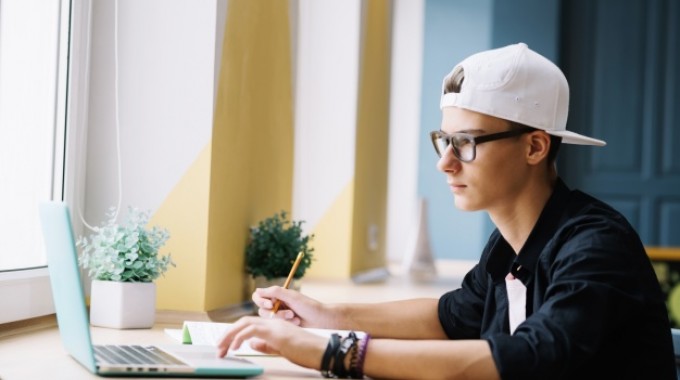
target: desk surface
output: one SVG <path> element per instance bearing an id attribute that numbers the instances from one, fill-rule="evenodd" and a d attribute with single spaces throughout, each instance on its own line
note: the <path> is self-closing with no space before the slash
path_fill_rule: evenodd
<path id="1" fill-rule="evenodd" d="M 0 340 L 0 376 L 1 380 L 24 379 L 82 379 L 99 378 L 84 368 L 67 354 L 61 343 L 57 327 L 52 327 Z M 179 327 L 176 325 L 157 325 L 153 329 L 133 330 L 120 330 L 92 327 L 92 340 L 98 344 L 178 344 L 163 332 L 164 327 Z M 247 358 L 267 369 L 264 374 L 257 379 L 285 379 L 318 378 L 320 373 L 296 365 L 280 357 L 261 356 Z"/>
<path id="2" fill-rule="evenodd" d="M 26 333 L 0 338 L 0 380 L 29 379 L 78 379 L 99 378 L 90 373 L 67 354 L 63 347 L 56 327 L 49 327 Z M 434 282 L 422 283 L 414 282 L 399 276 L 392 276 L 384 282 L 368 284 L 355 284 L 348 280 L 328 281 L 305 280 L 302 286 L 302 293 L 326 302 L 374 302 L 421 297 L 437 298 L 445 292 L 458 287 L 463 274 L 469 268 L 469 264 L 464 263 L 457 266 L 440 268 L 440 275 Z M 176 324 L 158 324 L 151 329 L 133 330 L 121 330 L 92 327 L 92 337 L 94 344 L 172 344 L 177 342 L 164 333 L 163 328 L 180 328 L 181 321 Z M 301 367 L 289 362 L 282 357 L 248 357 L 248 359 L 264 367 L 266 372 L 256 379 L 285 379 L 320 378 L 319 372 Z"/>

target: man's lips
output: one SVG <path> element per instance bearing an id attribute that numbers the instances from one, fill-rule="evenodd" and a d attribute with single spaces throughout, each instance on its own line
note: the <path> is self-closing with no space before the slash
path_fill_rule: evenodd
<path id="1" fill-rule="evenodd" d="M 455 191 L 464 189 L 466 186 L 466 185 L 458 183 L 451 182 L 447 182 L 448 185 L 451 190 L 455 192 Z"/>

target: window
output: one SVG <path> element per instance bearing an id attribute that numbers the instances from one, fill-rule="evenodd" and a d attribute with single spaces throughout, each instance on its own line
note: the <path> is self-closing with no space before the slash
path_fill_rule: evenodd
<path id="1" fill-rule="evenodd" d="M 64 184 L 67 107 L 67 74 L 71 1 L 37 0 L 0 0 L 0 211 L 0 230 L 2 234 L 0 241 L 0 323 L 53 313 L 37 207 L 39 201 L 64 198 Z"/>

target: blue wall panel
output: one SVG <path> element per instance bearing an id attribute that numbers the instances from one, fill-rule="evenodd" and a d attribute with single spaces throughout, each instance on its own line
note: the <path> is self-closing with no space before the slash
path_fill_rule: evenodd
<path id="1" fill-rule="evenodd" d="M 486 241 L 484 215 L 480 212 L 463 212 L 455 208 L 452 195 L 446 184 L 444 175 L 436 170 L 437 157 L 429 140 L 429 131 L 440 129 L 441 117 L 439 105 L 442 80 L 458 62 L 471 54 L 491 47 L 491 34 L 492 0 L 459 0 L 426 0 L 423 63 L 421 117 L 419 151 L 419 167 L 418 194 L 428 200 L 428 223 L 430 231 L 431 247 L 436 258 L 449 258 L 473 260 L 478 258 Z"/>

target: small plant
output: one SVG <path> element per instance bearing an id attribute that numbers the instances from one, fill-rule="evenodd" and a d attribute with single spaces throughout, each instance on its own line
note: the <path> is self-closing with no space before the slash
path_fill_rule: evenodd
<path id="1" fill-rule="evenodd" d="M 315 235 L 303 235 L 302 221 L 288 221 L 286 211 L 281 212 L 259 222 L 258 226 L 250 228 L 250 240 L 246 248 L 246 269 L 253 277 L 262 276 L 269 280 L 280 277 L 287 277 L 299 252 L 303 251 L 304 255 L 294 275 L 296 279 L 302 278 L 311 264 L 313 257 L 313 248 L 308 246 Z"/>
<path id="2" fill-rule="evenodd" d="M 112 207 L 107 214 L 108 220 L 100 227 L 95 228 L 94 233 L 87 238 L 80 237 L 76 244 L 82 251 L 79 261 L 80 266 L 89 271 L 88 275 L 95 280 L 125 282 L 152 282 L 167 271 L 169 265 L 176 266 L 169 254 L 165 256 L 159 256 L 159 250 L 169 238 L 169 234 L 167 230 L 154 227 L 149 230 L 145 228 L 149 219 L 149 213 L 130 207 L 124 225 L 115 224 L 115 209 Z"/>

